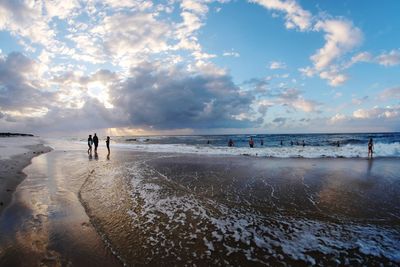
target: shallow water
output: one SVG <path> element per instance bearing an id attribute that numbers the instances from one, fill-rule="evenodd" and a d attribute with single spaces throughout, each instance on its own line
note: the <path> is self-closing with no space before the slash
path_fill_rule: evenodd
<path id="1" fill-rule="evenodd" d="M 98 164 L 88 177 L 80 191 L 82 202 L 97 229 L 126 264 L 228 265 L 268 264 L 275 265 L 331 265 L 335 264 L 358 265 L 396 265 L 400 263 L 400 205 L 398 199 L 400 184 L 398 161 L 394 159 L 379 159 L 371 161 L 359 159 L 298 159 L 294 160 L 241 157 L 180 156 L 169 154 L 158 154 L 121 151 L 105 163 Z"/>
<path id="2" fill-rule="evenodd" d="M 79 201 L 78 193 L 91 168 L 87 155 L 81 153 L 54 151 L 34 158 L 31 165 L 23 170 L 28 176 L 18 187 L 14 195 L 11 205 L 7 207 L 0 218 L 0 266 L 121 266 L 120 262 L 105 245 L 93 226 Z"/>

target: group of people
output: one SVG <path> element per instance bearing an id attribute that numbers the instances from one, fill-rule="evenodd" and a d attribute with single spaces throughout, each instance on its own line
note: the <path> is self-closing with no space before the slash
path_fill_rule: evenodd
<path id="1" fill-rule="evenodd" d="M 373 149 L 374 147 L 372 138 L 370 138 L 368 144 L 368 158 L 372 158 L 373 156 Z M 248 142 L 250 148 L 253 148 L 255 145 L 255 143 L 252 137 L 251 136 Z M 229 139 L 228 144 L 229 147 L 233 147 L 234 145 L 234 143 L 232 139 Z M 340 147 L 340 143 L 338 140 L 335 144 L 335 146 Z M 260 141 L 260 145 L 263 146 L 264 144 L 264 142 L 262 138 Z M 304 148 L 305 146 L 305 141 L 303 140 L 301 144 Z M 281 139 L 280 143 L 281 147 L 283 145 L 283 141 Z M 295 145 L 294 144 L 293 141 L 290 142 L 291 146 Z M 297 140 L 296 145 L 300 145 L 300 144 Z M 208 143 L 209 145 L 209 142 Z"/>
<path id="2" fill-rule="evenodd" d="M 255 147 L 255 142 L 251 136 L 248 142 L 249 143 L 249 147 L 251 148 Z M 234 143 L 232 139 L 229 139 L 228 144 L 229 147 L 233 147 L 234 145 Z M 264 144 L 264 142 L 262 138 L 260 141 L 260 145 L 263 146 Z M 303 140 L 301 145 L 304 147 L 305 147 L 305 141 Z M 281 139 L 280 144 L 282 146 L 283 146 L 283 142 Z M 291 143 L 290 141 L 292 147 L 294 144 L 292 140 Z M 297 140 L 296 145 L 300 145 L 300 144 Z M 209 143 L 210 142 L 206 143 L 209 144 Z"/>
<path id="3" fill-rule="evenodd" d="M 95 132 L 93 138 L 92 135 L 89 135 L 88 140 L 88 154 L 91 154 L 92 152 L 92 147 L 94 144 L 94 151 L 96 155 L 97 153 L 97 149 L 99 144 L 99 140 L 96 134 Z M 106 141 L 106 145 L 108 152 L 108 156 L 110 153 L 110 146 L 109 148 L 110 142 L 110 138 L 111 137 L 107 136 Z"/>

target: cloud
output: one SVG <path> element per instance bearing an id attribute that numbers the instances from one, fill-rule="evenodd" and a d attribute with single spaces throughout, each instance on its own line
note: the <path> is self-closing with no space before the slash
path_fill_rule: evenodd
<path id="1" fill-rule="evenodd" d="M 196 73 L 189 73 L 181 68 L 165 69 L 153 63 L 147 62 L 131 70 L 131 77 L 114 89 L 111 104 L 122 109 L 129 118 L 129 122 L 136 127 L 150 127 L 154 129 L 197 128 L 219 128 L 240 127 L 252 125 L 250 120 L 239 120 L 234 117 L 240 114 L 249 112 L 252 99 L 250 95 L 240 91 L 238 87 L 234 85 L 229 76 L 225 75 L 215 75 Z"/>
<path id="2" fill-rule="evenodd" d="M 347 118 L 345 115 L 339 113 L 334 116 L 330 118 L 328 122 L 334 124 L 338 122 L 343 121 Z"/>
<path id="3" fill-rule="evenodd" d="M 383 108 L 377 107 L 375 107 L 371 109 L 359 109 L 353 112 L 353 116 L 354 118 L 363 119 L 372 119 L 372 118 L 376 119 L 383 118 L 383 119 L 388 118 L 399 118 L 400 112 L 400 107 L 387 107 Z"/>
<path id="4" fill-rule="evenodd" d="M 319 119 L 320 126 L 328 130 L 335 131 L 339 130 L 342 132 L 373 132 L 396 131 L 400 131 L 400 106 L 394 106 L 392 107 L 375 107 L 368 109 L 359 109 L 355 110 L 352 114 L 346 115 L 339 113 L 332 117 L 327 120 L 327 124 L 322 125 L 324 119 Z M 311 128 L 315 126 L 310 125 Z"/>
<path id="5" fill-rule="evenodd" d="M 360 105 L 366 102 L 369 98 L 368 96 L 363 96 L 365 97 L 357 98 L 353 98 L 352 100 L 352 104 L 356 105 Z"/>
<path id="6" fill-rule="evenodd" d="M 120 13 L 106 17 L 95 27 L 90 31 L 93 36 L 99 38 L 103 50 L 106 55 L 111 57 L 116 63 L 121 61 L 122 59 L 137 58 L 135 59 L 142 58 L 149 54 L 158 53 L 167 50 L 168 48 L 167 40 L 171 33 L 168 26 L 164 23 L 156 19 L 154 15 L 150 13 L 140 13 L 130 13 L 126 14 Z M 92 37 L 86 42 L 89 43 L 88 47 L 91 47 Z M 89 54 L 95 53 L 97 49 L 92 50 L 94 51 L 89 51 Z M 88 38 L 90 37 L 84 34 L 83 38 Z M 78 45 L 82 40 L 77 40 Z"/>
<path id="7" fill-rule="evenodd" d="M 269 10 L 277 11 L 285 13 L 285 20 L 286 20 L 285 24 L 286 28 L 291 29 L 296 28 L 302 31 L 308 30 L 311 26 L 311 22 L 312 16 L 310 12 L 303 9 L 296 1 L 292 0 L 280 1 L 282 0 L 249 0 L 249 2 L 258 4 L 264 7 Z"/>
<path id="8" fill-rule="evenodd" d="M 314 64 L 314 68 L 318 71 L 320 71 L 328 67 L 336 60 L 344 54 L 350 51 L 361 43 L 363 39 L 363 36 L 361 30 L 354 26 L 351 22 L 346 20 L 330 19 L 331 20 L 319 21 L 315 24 L 314 29 L 316 31 L 322 31 L 326 33 L 324 37 L 326 42 L 324 46 L 315 53 L 315 54 L 310 57 Z"/>
<path id="9" fill-rule="evenodd" d="M 388 67 L 388 66 L 392 66 L 399 65 L 400 63 L 400 50 L 393 50 L 388 53 L 383 53 L 376 58 L 377 62 L 381 65 Z"/>
<path id="10" fill-rule="evenodd" d="M 240 54 L 238 52 L 234 51 L 225 51 L 224 53 L 223 51 L 223 56 L 228 57 L 240 57 Z"/>
<path id="11" fill-rule="evenodd" d="M 270 61 L 270 65 L 269 68 L 273 70 L 278 69 L 286 69 L 286 64 L 283 62 L 276 61 L 272 61 L 271 63 Z"/>
<path id="12" fill-rule="evenodd" d="M 289 89 L 285 89 L 275 96 L 278 98 L 277 102 L 285 106 L 287 106 L 296 110 L 301 110 L 308 113 L 313 112 L 319 112 L 318 107 L 321 105 L 317 102 L 312 100 L 308 100 L 303 97 L 298 89 L 292 88 L 287 88 Z"/>
<path id="13" fill-rule="evenodd" d="M 40 89 L 42 84 L 40 80 L 38 80 L 39 72 L 38 74 L 39 68 L 37 63 L 23 55 L 24 54 L 14 52 L 9 54 L 8 56 L 0 59 L 0 108 L 3 112 L 7 111 L 11 112 L 27 110 L 31 112 L 35 110 L 43 110 L 43 104 L 41 103 L 51 102 L 55 94 Z M 48 105 L 44 105 L 45 108 Z"/>
<path id="14" fill-rule="evenodd" d="M 330 69 L 332 70 L 324 71 L 320 72 L 319 76 L 323 79 L 328 80 L 328 84 L 334 87 L 335 87 L 339 86 L 343 84 L 348 80 L 348 76 L 346 74 L 340 73 L 335 69 Z"/>
<path id="15" fill-rule="evenodd" d="M 400 99 L 400 87 L 393 87 L 395 88 L 390 88 L 386 89 L 379 95 L 380 97 L 381 98 L 385 100 L 390 99 Z"/>
<path id="16" fill-rule="evenodd" d="M 343 68 L 348 68 L 357 63 L 361 62 L 374 63 L 382 65 L 386 67 L 388 67 L 395 66 L 400 64 L 400 50 L 393 50 L 389 52 L 385 52 L 379 55 L 374 57 L 371 53 L 367 52 L 363 52 L 359 53 L 352 57 L 350 61 L 345 64 L 344 64 Z"/>
<path id="17" fill-rule="evenodd" d="M 281 126 L 285 124 L 287 119 L 287 118 L 282 117 L 278 117 L 274 119 L 273 122 L 274 123 L 275 123 Z"/>

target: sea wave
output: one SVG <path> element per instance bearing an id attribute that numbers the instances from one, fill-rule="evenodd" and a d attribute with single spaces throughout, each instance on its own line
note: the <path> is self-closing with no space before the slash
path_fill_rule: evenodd
<path id="1" fill-rule="evenodd" d="M 137 144 L 117 143 L 111 145 L 114 147 L 139 151 L 165 153 L 182 153 L 197 154 L 220 155 L 244 155 L 262 157 L 291 158 L 366 158 L 368 155 L 368 151 L 366 145 L 354 144 L 347 144 L 339 147 L 329 146 L 305 146 L 261 147 L 250 148 L 248 147 L 230 147 L 199 145 L 175 144 Z M 374 146 L 374 157 L 400 157 L 400 142 L 394 143 L 376 143 Z"/>

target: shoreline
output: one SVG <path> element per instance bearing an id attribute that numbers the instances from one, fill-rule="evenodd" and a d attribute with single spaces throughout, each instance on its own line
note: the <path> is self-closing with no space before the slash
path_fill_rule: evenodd
<path id="1" fill-rule="evenodd" d="M 0 218 L 5 209 L 9 206 L 12 201 L 13 196 L 15 191 L 18 186 L 27 176 L 23 171 L 23 169 L 30 165 L 34 157 L 50 152 L 52 148 L 43 144 L 34 144 L 25 146 L 22 147 L 28 149 L 28 151 L 22 154 L 14 155 L 9 158 L 0 159 Z"/>

